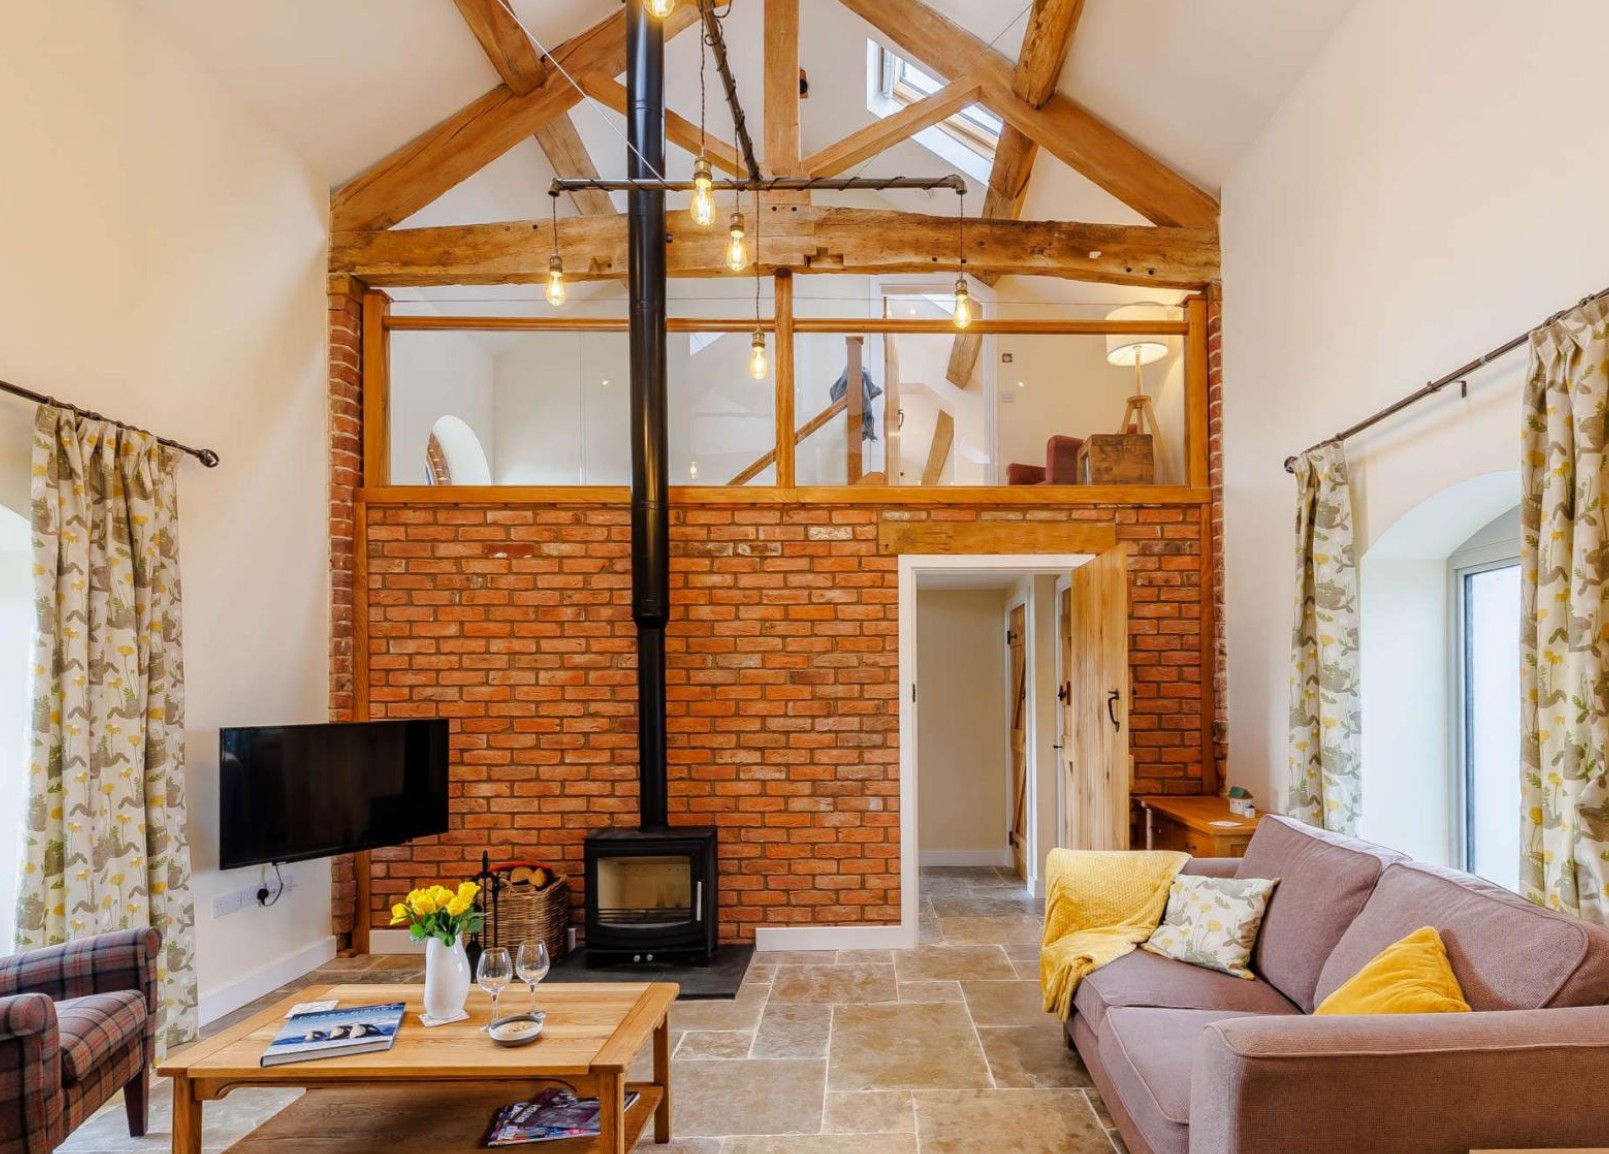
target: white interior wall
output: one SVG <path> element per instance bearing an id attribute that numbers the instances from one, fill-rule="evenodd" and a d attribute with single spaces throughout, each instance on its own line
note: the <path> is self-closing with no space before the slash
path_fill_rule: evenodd
<path id="1" fill-rule="evenodd" d="M 918 696 L 917 752 L 919 845 L 924 860 L 936 864 L 1004 864 L 1010 859 L 1007 844 L 1007 673 L 1004 641 L 1006 596 L 1002 589 L 924 589 L 917 593 L 916 653 Z"/>
<path id="2" fill-rule="evenodd" d="M 448 331 L 398 331 L 391 333 L 390 384 L 391 426 L 391 479 L 394 484 L 411 485 L 426 484 L 426 447 L 433 427 L 442 416 L 453 415 L 464 421 L 480 440 L 495 478 L 498 473 L 496 446 L 499 429 L 495 418 L 493 360 L 489 350 L 468 333 Z"/>
<path id="3" fill-rule="evenodd" d="M 1597 103 L 1601 45 L 1609 40 L 1609 6 L 1590 0 L 1519 6 L 1498 0 L 1361 0 L 1224 185 L 1226 555 L 1231 717 L 1229 776 L 1266 808 L 1283 809 L 1289 635 L 1293 581 L 1293 487 L 1281 460 L 1516 334 L 1609 281 L 1609 230 L 1599 227 L 1609 156 L 1593 144 L 1590 109 Z M 1433 400 L 1350 445 L 1360 553 L 1424 498 L 1466 479 L 1518 466 L 1520 356 L 1471 379 L 1469 397 Z M 1406 647 L 1376 629 L 1393 651 Z"/>
<path id="4" fill-rule="evenodd" d="M 257 870 L 220 873 L 217 863 L 217 729 L 223 725 L 324 720 L 327 715 L 328 586 L 325 339 L 327 189 L 288 148 L 127 4 L 0 6 L 0 42 L 14 46 L 0 75 L 0 222 L 0 376 L 220 452 L 216 471 L 185 459 L 180 484 L 187 683 L 187 754 L 199 978 L 204 1012 L 257 982 L 276 985 L 333 953 L 327 862 L 296 865 L 297 888 L 271 909 L 249 909 L 216 921 L 209 911 L 214 894 L 256 881 Z M 27 513 L 32 408 L 0 397 L 0 503 Z M 10 750 L 0 760 L 5 791 L 20 791 L 23 765 Z M 6 869 L 16 860 L 10 845 L 0 855 Z"/>

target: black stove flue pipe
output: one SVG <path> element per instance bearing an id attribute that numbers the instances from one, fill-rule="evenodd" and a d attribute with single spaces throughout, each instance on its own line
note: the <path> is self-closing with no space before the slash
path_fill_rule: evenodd
<path id="1" fill-rule="evenodd" d="M 632 189 L 628 193 L 630 332 L 632 611 L 638 635 L 638 702 L 640 774 L 640 825 L 643 830 L 667 829 L 666 682 L 665 631 L 669 613 L 668 420 L 666 376 L 666 241 L 663 190 Z M 640 0 L 627 0 L 627 68 L 628 174 L 633 179 L 662 178 L 665 169 L 663 28 Z"/>

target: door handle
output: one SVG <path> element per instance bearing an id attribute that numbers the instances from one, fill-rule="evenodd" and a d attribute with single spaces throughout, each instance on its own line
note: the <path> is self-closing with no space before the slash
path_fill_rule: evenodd
<path id="1" fill-rule="evenodd" d="M 1109 718 L 1115 729 L 1120 731 L 1121 725 L 1115 711 L 1117 702 L 1121 699 L 1120 690 L 1114 689 L 1109 692 L 1106 703 Z"/>

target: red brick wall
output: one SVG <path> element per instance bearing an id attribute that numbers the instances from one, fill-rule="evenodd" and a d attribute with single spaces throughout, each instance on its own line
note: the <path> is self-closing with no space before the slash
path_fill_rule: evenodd
<path id="1" fill-rule="evenodd" d="M 673 617 L 668 634 L 672 819 L 721 826 L 723 940 L 751 940 L 757 925 L 893 922 L 899 918 L 897 563 L 876 551 L 879 519 L 1007 520 L 1025 518 L 1113 522 L 1130 547 L 1132 731 L 1136 792 L 1197 792 L 1202 782 L 1202 507 L 1024 508 L 718 505 L 679 506 L 672 513 Z M 554 862 L 572 878 L 578 904 L 582 837 L 595 827 L 636 821 L 634 632 L 629 616 L 629 517 L 624 505 L 370 505 L 367 510 L 368 710 L 374 718 L 441 715 L 453 719 L 452 833 L 373 855 L 372 926 L 397 895 L 422 882 L 473 873 L 485 848 L 494 857 L 533 856 Z"/>
<path id="2" fill-rule="evenodd" d="M 1225 617 L 1225 567 L 1223 501 L 1223 445 L 1222 293 L 1220 285 L 1212 284 L 1207 294 L 1209 436 L 1210 536 L 1212 550 L 1213 658 L 1213 700 L 1212 739 L 1216 766 L 1215 779 L 1221 787 L 1226 783 L 1228 744 L 1227 639 Z"/>
<path id="3" fill-rule="evenodd" d="M 331 574 L 330 719 L 349 720 L 355 716 L 354 653 L 355 496 L 361 472 L 361 354 L 362 304 L 359 289 L 350 281 L 331 285 L 329 296 L 329 375 L 328 390 L 330 453 L 330 568 Z M 332 933 L 350 934 L 357 891 L 350 854 L 332 861 Z"/>

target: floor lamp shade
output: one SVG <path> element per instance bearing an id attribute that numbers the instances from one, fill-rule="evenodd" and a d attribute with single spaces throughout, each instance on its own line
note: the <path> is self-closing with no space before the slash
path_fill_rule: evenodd
<path id="1" fill-rule="evenodd" d="M 1157 334 L 1107 334 L 1106 339 L 1107 350 L 1106 355 L 1109 364 L 1120 366 L 1139 366 L 1153 363 L 1168 356 L 1169 348 L 1165 337 Z M 1167 321 L 1173 319 L 1167 306 L 1154 302 L 1139 302 L 1121 306 L 1108 313 L 1106 319 L 1114 321 Z"/>

